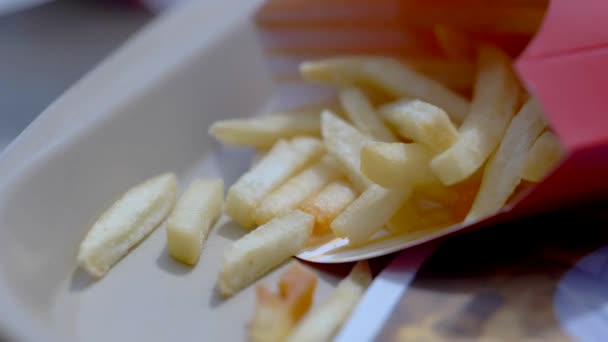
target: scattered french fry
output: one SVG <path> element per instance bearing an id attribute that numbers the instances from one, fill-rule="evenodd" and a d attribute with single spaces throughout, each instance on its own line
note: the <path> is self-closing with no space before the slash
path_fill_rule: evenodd
<path id="1" fill-rule="evenodd" d="M 371 180 L 385 188 L 390 189 L 410 189 L 420 185 L 430 184 L 439 182 L 430 169 L 429 164 L 433 154 L 423 145 L 416 143 L 396 143 L 374 142 L 366 142 L 361 151 L 361 170 L 363 174 Z"/>
<path id="2" fill-rule="evenodd" d="M 327 152 L 335 157 L 345 174 L 358 190 L 363 191 L 373 183 L 360 172 L 360 154 L 363 144 L 371 139 L 363 134 L 330 111 L 324 111 L 322 114 L 322 134 Z"/>
<path id="3" fill-rule="evenodd" d="M 219 289 L 223 296 L 228 297 L 247 286 L 300 251 L 306 244 L 311 234 L 314 223 L 314 217 L 299 210 L 294 210 L 282 216 L 278 217 L 250 232 L 240 239 L 234 242 L 230 248 L 225 252 L 219 277 Z"/>
<path id="4" fill-rule="evenodd" d="M 482 45 L 479 50 L 479 68 L 470 113 L 460 127 L 458 140 L 448 149 L 435 157 L 431 162 L 431 167 L 434 172 L 445 185 L 451 185 L 465 180 L 478 170 L 482 166 L 499 143 L 515 111 L 518 100 L 519 86 L 510 65 L 510 60 L 503 52 L 496 48 L 488 45 Z"/>
<path id="5" fill-rule="evenodd" d="M 289 342 L 313 342 L 330 341 L 338 331 L 342 325 L 347 319 L 362 297 L 372 280 L 372 275 L 368 264 L 365 260 L 356 264 L 348 276 L 340 282 L 329 298 L 323 303 L 315 307 L 301 320 L 287 340 Z"/>
<path id="6" fill-rule="evenodd" d="M 388 122 L 394 126 L 402 137 L 424 144 L 435 153 L 441 153 L 454 144 L 458 138 L 458 132 L 456 127 L 450 120 L 447 114 L 440 108 L 428 103 L 418 100 L 404 100 L 381 107 L 380 112 Z"/>
<path id="7" fill-rule="evenodd" d="M 284 341 L 288 336 L 295 325 L 311 307 L 316 286 L 317 280 L 315 273 L 305 268 L 297 263 L 294 263 L 281 277 L 279 281 L 279 293 L 275 294 L 267 288 L 263 286 L 258 286 L 256 290 L 257 296 L 257 302 L 253 318 L 250 327 L 250 340 L 256 342 L 263 342 Z"/>
<path id="8" fill-rule="evenodd" d="M 335 218 L 341 212 L 353 201 L 357 198 L 357 191 L 347 181 L 339 180 L 331 183 L 314 196 L 309 198 L 300 205 L 299 209 L 314 216 L 315 218 L 315 224 L 313 234 L 320 235 L 330 232 L 330 224 Z"/>
<path id="9" fill-rule="evenodd" d="M 437 81 L 429 78 L 411 69 L 394 59 L 379 57 L 336 57 L 314 62 L 306 62 L 300 65 L 300 72 L 306 80 L 330 83 L 342 87 L 369 83 L 386 91 L 395 97 L 410 97 L 419 98 L 428 102 L 433 103 L 447 111 L 455 122 L 461 122 L 469 112 L 469 102 L 463 97 L 454 92 Z"/>
<path id="10" fill-rule="evenodd" d="M 148 180 L 130 189 L 106 211 L 98 219 L 93 225 L 82 242 L 80 246 L 77 258 L 79 265 L 91 275 L 97 278 L 104 276 L 110 268 L 128 253 L 130 249 L 134 247 L 153 231 L 169 214 L 175 203 L 178 191 L 178 183 L 175 174 L 167 173 Z"/>
<path id="11" fill-rule="evenodd" d="M 218 121 L 212 124 L 209 129 L 209 133 L 225 145 L 244 146 L 249 146 L 257 148 L 267 148 L 271 146 L 279 140 L 291 138 L 297 136 L 320 136 L 320 107 L 311 109 L 280 113 L 270 115 L 241 119 L 234 119 Z"/>
<path id="12" fill-rule="evenodd" d="M 324 151 L 323 144 L 317 138 L 295 138 L 289 141 L 279 141 L 258 164 L 239 178 L 230 188 L 227 195 L 225 207 L 226 214 L 244 227 L 249 228 L 254 227 L 254 215 L 255 209 L 262 199 L 290 177 L 318 159 Z"/>
<path id="13" fill-rule="evenodd" d="M 361 132 L 381 141 L 392 142 L 396 142 L 397 140 L 393 133 L 386 127 L 363 92 L 356 88 L 350 87 L 343 89 L 340 93 L 340 101 L 345 111 L 347 116 L 357 128 Z"/>
<path id="14" fill-rule="evenodd" d="M 269 289 L 263 286 L 256 287 L 256 305 L 253 317 L 249 329 L 249 340 L 253 342 L 277 342 L 284 341 L 289 335 L 295 324 L 289 312 L 289 308 L 281 297 L 273 292 Z"/>
<path id="15" fill-rule="evenodd" d="M 564 152 L 559 142 L 554 134 L 550 131 L 546 131 L 536 140 L 528 152 L 524 162 L 521 173 L 521 177 L 525 180 L 532 182 L 540 182 L 548 173 L 554 169 L 562 158 L 563 158 Z"/>
<path id="16" fill-rule="evenodd" d="M 257 225 L 261 225 L 269 221 L 273 218 L 281 215 L 295 208 L 303 201 L 316 193 L 329 183 L 339 178 L 341 174 L 337 166 L 336 160 L 331 155 L 325 155 L 320 161 L 306 169 L 290 179 L 263 199 L 261 203 L 257 208 L 255 212 L 255 220 Z"/>
<path id="17" fill-rule="evenodd" d="M 338 215 L 330 225 L 330 228 L 337 237 L 348 238 L 351 246 L 360 245 L 368 241 L 371 236 L 382 228 L 390 219 L 411 193 L 411 189 L 397 190 L 388 190 L 375 184 L 372 185 Z"/>
<path id="18" fill-rule="evenodd" d="M 177 203 L 167 222 L 167 247 L 170 255 L 177 260 L 188 265 L 195 265 L 199 259 L 203 244 L 211 227 L 215 223 L 222 213 L 224 190 L 224 184 L 222 179 L 199 179 L 193 181 L 181 197 Z"/>
<path id="19" fill-rule="evenodd" d="M 474 221 L 484 218 L 497 212 L 502 208 L 521 180 L 520 175 L 525 162 L 526 153 L 546 126 L 546 121 L 538 103 L 534 99 L 530 99 L 512 120 L 497 150 L 486 165 L 483 175 L 481 186 L 471 209 L 464 221 Z"/>

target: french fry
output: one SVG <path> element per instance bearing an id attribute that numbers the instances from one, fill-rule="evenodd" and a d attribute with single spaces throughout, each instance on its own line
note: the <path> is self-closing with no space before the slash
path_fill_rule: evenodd
<path id="1" fill-rule="evenodd" d="M 372 280 L 371 272 L 367 261 L 360 261 L 354 267 L 348 276 L 340 282 L 327 301 L 318 306 L 314 307 L 297 325 L 287 340 L 289 342 L 309 342 L 330 341 L 338 331 L 354 309 Z"/>
<path id="2" fill-rule="evenodd" d="M 435 157 L 431 162 L 431 169 L 445 185 L 451 185 L 465 180 L 481 167 L 499 143 L 514 113 L 518 100 L 519 86 L 510 66 L 510 60 L 503 52 L 496 48 L 488 45 L 482 45 L 479 50 L 479 65 L 471 111 L 460 127 L 458 140 L 448 149 Z"/>
<path id="3" fill-rule="evenodd" d="M 224 297 L 228 297 L 249 285 L 259 278 L 297 253 L 305 246 L 311 234 L 314 223 L 314 217 L 299 210 L 294 210 L 282 216 L 278 217 L 250 232 L 240 239 L 234 242 L 230 248 L 225 252 L 219 276 L 219 289 Z"/>
<path id="4" fill-rule="evenodd" d="M 303 267 L 295 262 L 281 277 L 279 281 L 279 293 L 275 294 L 267 288 L 263 286 L 258 286 L 256 290 L 257 300 L 255 311 L 250 327 L 250 339 L 253 341 L 265 342 L 284 341 L 288 336 L 295 325 L 310 308 L 312 304 L 314 292 L 316 287 L 317 277 L 313 272 Z"/>
<path id="5" fill-rule="evenodd" d="M 265 198 L 262 201 L 255 211 L 255 221 L 257 225 L 261 225 L 269 221 L 273 218 L 281 215 L 297 207 L 302 201 L 318 192 L 326 185 L 340 177 L 341 173 L 338 168 L 336 160 L 332 156 L 326 155 L 320 161 L 301 172 L 272 192 Z"/>
<path id="6" fill-rule="evenodd" d="M 263 286 L 256 287 L 256 296 L 257 300 L 253 318 L 250 323 L 249 332 L 249 340 L 253 342 L 277 342 L 284 341 L 286 337 L 290 334 L 295 324 L 289 312 L 289 308 L 281 297 Z"/>
<path id="7" fill-rule="evenodd" d="M 134 247 L 153 231 L 169 214 L 175 203 L 178 190 L 178 183 L 175 174 L 167 173 L 147 180 L 129 190 L 107 210 L 103 213 L 90 229 L 80 246 L 77 258 L 78 264 L 91 275 L 97 278 L 103 277 L 111 267 L 127 254 L 130 249 Z"/>
<path id="8" fill-rule="evenodd" d="M 440 46 L 447 57 L 457 60 L 470 60 L 474 59 L 476 46 L 474 40 L 469 36 L 464 33 L 450 27 L 442 25 L 437 25 L 434 29 L 435 36 Z"/>
<path id="9" fill-rule="evenodd" d="M 330 224 L 341 211 L 357 198 L 357 191 L 346 181 L 340 179 L 329 184 L 317 194 L 300 204 L 299 209 L 314 216 L 315 220 L 313 235 L 322 235 L 330 231 Z"/>
<path id="10" fill-rule="evenodd" d="M 322 124 L 322 134 L 327 152 L 336 158 L 342 170 L 359 191 L 363 191 L 373 183 L 360 172 L 360 154 L 361 148 L 365 142 L 371 141 L 371 138 L 364 135 L 355 128 L 329 111 L 324 111 L 321 116 Z"/>
<path id="11" fill-rule="evenodd" d="M 419 185 L 438 183 L 439 181 L 433 174 L 430 169 L 429 164 L 433 154 L 423 145 L 416 143 L 396 143 L 374 142 L 368 142 L 363 145 L 361 152 L 361 172 L 371 180 L 385 188 L 390 189 L 410 189 Z"/>
<path id="12" fill-rule="evenodd" d="M 383 141 L 390 142 L 396 142 L 397 138 L 393 134 L 384 124 L 375 111 L 371 103 L 366 97 L 363 92 L 358 89 L 353 87 L 342 89 L 339 96 L 340 101 L 345 111 L 347 116 L 360 132 L 368 135 L 373 138 Z"/>
<path id="13" fill-rule="evenodd" d="M 559 142 L 552 131 L 546 131 L 536 140 L 528 152 L 524 161 L 524 166 L 522 167 L 521 176 L 524 180 L 532 182 L 540 182 L 550 171 L 554 169 L 559 162 L 563 157 L 564 152 Z"/>
<path id="14" fill-rule="evenodd" d="M 236 183 L 231 186 L 228 192 L 225 205 L 226 214 L 246 228 L 252 228 L 254 224 L 254 213 L 255 209 L 262 199 L 290 177 L 318 159 L 324 151 L 322 142 L 315 138 L 306 138 L 295 138 L 289 141 L 280 140 L 258 164 L 239 178 Z"/>
<path id="15" fill-rule="evenodd" d="M 467 222 L 479 220 L 497 212 L 502 208 L 521 180 L 520 175 L 525 162 L 526 153 L 546 126 L 546 122 L 538 104 L 534 99 L 530 99 L 512 120 L 504 135 L 503 139 L 495 153 L 486 164 L 480 188 L 472 207 L 465 220 Z"/>
<path id="16" fill-rule="evenodd" d="M 411 189 L 395 190 L 389 190 L 375 184 L 370 187 L 348 206 L 331 222 L 330 227 L 333 232 L 337 237 L 348 238 L 351 246 L 360 245 L 368 241 L 371 236 L 382 228 L 390 219 L 411 193 Z"/>
<path id="17" fill-rule="evenodd" d="M 249 146 L 257 148 L 266 148 L 272 146 L 276 141 L 297 136 L 320 136 L 320 110 L 308 113 L 285 113 L 242 119 L 234 119 L 218 121 L 212 124 L 209 129 L 209 133 L 225 145 L 244 146 Z"/>
<path id="18" fill-rule="evenodd" d="M 428 102 L 433 103 L 447 111 L 453 121 L 458 122 L 462 121 L 469 111 L 469 102 L 463 97 L 454 92 L 439 82 L 412 70 L 395 59 L 379 57 L 337 57 L 314 62 L 305 62 L 300 65 L 300 72 L 306 80 L 329 83 L 342 87 L 361 84 L 370 84 L 380 88 L 396 97 L 410 97 L 419 98 Z"/>
<path id="19" fill-rule="evenodd" d="M 435 153 L 440 153 L 444 151 L 456 142 L 458 138 L 458 131 L 445 112 L 440 108 L 428 103 L 418 100 L 403 100 L 383 106 L 379 111 L 385 119 L 396 128 L 400 135 L 407 139 L 424 144 Z"/>
<path id="20" fill-rule="evenodd" d="M 224 184 L 222 179 L 199 179 L 193 181 L 178 201 L 167 222 L 167 247 L 170 255 L 177 260 L 188 265 L 195 265 L 199 259 L 203 244 L 211 227 L 221 215 L 223 206 Z"/>

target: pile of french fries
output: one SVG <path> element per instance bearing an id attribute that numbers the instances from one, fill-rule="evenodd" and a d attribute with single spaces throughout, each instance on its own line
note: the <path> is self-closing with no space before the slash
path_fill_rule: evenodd
<path id="1" fill-rule="evenodd" d="M 454 43 L 465 39 L 452 32 L 439 30 L 440 37 L 458 59 L 475 56 L 476 73 L 470 98 L 442 82 L 424 75 L 395 59 L 386 57 L 344 56 L 303 63 L 299 69 L 304 80 L 337 86 L 339 93 L 337 103 L 257 117 L 216 122 L 209 129 L 210 134 L 226 145 L 251 147 L 264 152 L 263 156 L 229 188 L 224 203 L 224 182 L 220 179 L 199 179 L 192 182 L 178 201 L 178 180 L 172 172 L 152 178 L 128 191 L 95 222 L 80 246 L 77 262 L 92 275 L 99 278 L 166 219 L 167 248 L 172 258 L 189 265 L 196 265 L 206 238 L 223 212 L 249 232 L 225 251 L 217 286 L 224 297 L 232 296 L 306 248 L 337 238 L 347 239 L 350 246 L 362 246 L 381 233 L 396 235 L 443 229 L 456 224 L 476 222 L 499 212 L 523 184 L 541 181 L 563 157 L 559 142 L 549 128 L 537 101 L 525 92 L 511 67 L 511 59 L 499 48 L 490 44 Z M 371 280 L 369 269 L 363 262 L 340 284 L 328 302 L 309 311 L 317 277 L 299 265 L 291 269 L 281 281 L 279 295 L 263 287 L 257 290 L 258 302 L 251 328 L 251 338 L 256 341 L 320 341 L 330 339 L 355 305 Z"/>

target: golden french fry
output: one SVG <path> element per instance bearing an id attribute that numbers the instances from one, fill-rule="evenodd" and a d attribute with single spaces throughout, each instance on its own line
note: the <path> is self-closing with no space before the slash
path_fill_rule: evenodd
<path id="1" fill-rule="evenodd" d="M 365 142 L 371 141 L 371 138 L 364 135 L 356 129 L 329 111 L 324 111 L 321 116 L 322 124 L 322 134 L 326 149 L 329 154 L 335 157 L 344 173 L 360 192 L 361 192 L 373 183 L 360 172 L 360 154 L 361 148 Z"/>
<path id="2" fill-rule="evenodd" d="M 225 145 L 245 146 L 249 146 L 257 148 L 266 148 L 270 147 L 279 140 L 286 139 L 298 136 L 320 136 L 320 114 L 323 107 L 289 111 L 256 117 L 240 119 L 233 119 L 218 121 L 212 124 L 209 129 L 209 133 Z"/>
<path id="3" fill-rule="evenodd" d="M 435 153 L 439 153 L 444 151 L 456 142 L 458 138 L 458 132 L 456 127 L 450 120 L 447 114 L 444 110 L 431 104 L 418 100 L 403 100 L 383 106 L 379 111 L 387 121 L 395 127 L 401 136 L 407 139 L 424 144 Z"/>
<path id="4" fill-rule="evenodd" d="M 359 89 L 352 87 L 341 90 L 339 97 L 347 116 L 360 132 L 368 135 L 373 138 L 383 141 L 390 142 L 396 142 L 397 138 L 393 134 L 384 124 L 372 106 L 371 102 L 367 98 Z"/>
<path id="5" fill-rule="evenodd" d="M 203 244 L 211 227 L 221 215 L 223 206 L 224 184 L 222 179 L 199 179 L 193 181 L 178 201 L 167 222 L 167 247 L 170 255 L 177 260 L 186 264 L 191 265 L 196 264 L 199 259 Z"/>
<path id="6" fill-rule="evenodd" d="M 108 209 L 103 213 L 90 229 L 80 246 L 77 258 L 79 265 L 91 275 L 98 278 L 104 276 L 110 268 L 128 253 L 130 249 L 134 247 L 153 231 L 169 214 L 175 203 L 178 191 L 178 183 L 175 174 L 167 173 L 148 180 L 130 189 Z"/>
<path id="7" fill-rule="evenodd" d="M 251 228 L 254 224 L 254 210 L 264 197 L 290 177 L 318 159 L 324 151 L 322 142 L 315 138 L 302 138 L 295 138 L 289 141 L 280 140 L 259 163 L 239 178 L 236 183 L 231 186 L 226 197 L 225 210 L 227 215 L 246 228 Z"/>
<path id="8" fill-rule="evenodd" d="M 423 145 L 416 143 L 396 143 L 374 142 L 368 142 L 363 145 L 361 152 L 361 172 L 371 180 L 385 188 L 390 189 L 411 189 L 419 185 L 438 183 L 439 181 L 430 170 L 429 163 L 432 158 L 432 153 Z"/>
<path id="9" fill-rule="evenodd" d="M 288 336 L 295 325 L 309 309 L 312 304 L 313 297 L 316 286 L 317 276 L 311 271 L 303 267 L 295 262 L 281 277 L 279 281 L 279 286 L 280 292 L 277 294 L 273 293 L 267 288 L 263 286 L 258 286 L 256 290 L 257 300 L 255 311 L 250 327 L 250 337 L 251 341 L 267 342 L 280 341 L 284 341 Z"/>
<path id="10" fill-rule="evenodd" d="M 519 86 L 511 67 L 511 61 L 503 52 L 496 48 L 488 45 L 482 45 L 479 50 L 479 67 L 470 114 L 466 118 L 460 127 L 458 140 L 448 149 L 435 157 L 431 162 L 431 169 L 445 185 L 451 185 L 463 181 L 472 175 L 483 165 L 500 141 L 514 113 L 518 100 Z"/>
<path id="11" fill-rule="evenodd" d="M 300 73 L 307 80 L 334 84 L 342 87 L 361 84 L 371 84 L 384 90 L 396 97 L 414 97 L 433 103 L 447 111 L 455 122 L 460 122 L 469 113 L 469 102 L 464 98 L 437 81 L 427 77 L 411 69 L 394 59 L 381 57 L 351 57 L 331 58 L 315 62 L 306 62 L 300 65 Z"/>
<path id="12" fill-rule="evenodd" d="M 434 29 L 435 36 L 440 46 L 447 57 L 458 60 L 470 60 L 474 59 L 476 45 L 474 40 L 469 36 L 462 32 L 450 27 L 442 25 L 437 25 Z"/>
<path id="13" fill-rule="evenodd" d="M 273 218 L 281 215 L 297 207 L 303 201 L 316 193 L 329 183 L 339 178 L 341 174 L 336 161 L 332 156 L 326 154 L 320 161 L 306 169 L 290 179 L 263 199 L 259 206 L 255 209 L 255 221 L 258 226 L 269 221 Z"/>
<path id="14" fill-rule="evenodd" d="M 253 342 L 280 342 L 285 340 L 292 330 L 295 324 L 289 312 L 289 308 L 280 296 L 272 292 L 267 288 L 259 285 L 256 289 L 256 305 L 253 317 L 249 327 L 249 340 Z"/>
<path id="15" fill-rule="evenodd" d="M 350 245 L 360 245 L 368 241 L 373 234 L 382 229 L 402 204 L 411 195 L 411 189 L 389 190 L 375 184 L 366 190 L 331 222 L 330 227 L 337 237 L 348 238 Z"/>
<path id="16" fill-rule="evenodd" d="M 295 210 L 276 218 L 252 231 L 233 243 L 231 247 L 225 252 L 219 277 L 219 289 L 223 296 L 228 297 L 247 286 L 303 249 L 311 234 L 314 223 L 314 217 L 299 210 Z"/>
<path id="17" fill-rule="evenodd" d="M 371 272 L 367 261 L 360 261 L 354 267 L 348 276 L 340 282 L 329 298 L 323 303 L 315 307 L 301 320 L 287 340 L 289 342 L 307 342 L 330 341 L 338 331 L 354 309 L 372 280 Z"/>
<path id="18" fill-rule="evenodd" d="M 472 207 L 465 220 L 470 221 L 479 220 L 497 212 L 502 208 L 521 180 L 520 175 L 525 161 L 526 153 L 546 126 L 546 122 L 540 107 L 534 99 L 530 99 L 512 120 L 497 150 L 486 164 L 480 188 Z"/>
<path id="19" fill-rule="evenodd" d="M 321 235 L 330 231 L 330 224 L 341 211 L 357 198 L 357 191 L 347 182 L 343 180 L 339 180 L 331 183 L 324 188 L 318 193 L 300 204 L 299 209 L 314 216 L 315 220 L 313 235 Z"/>
<path id="20" fill-rule="evenodd" d="M 524 165 L 521 172 L 521 177 L 525 180 L 533 182 L 540 182 L 548 173 L 554 169 L 563 157 L 564 152 L 559 142 L 554 134 L 550 131 L 546 131 L 536 140 L 528 152 L 524 161 Z"/>

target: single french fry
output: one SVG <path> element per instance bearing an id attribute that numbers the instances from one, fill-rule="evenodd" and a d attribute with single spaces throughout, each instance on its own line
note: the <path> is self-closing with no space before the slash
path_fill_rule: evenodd
<path id="1" fill-rule="evenodd" d="M 258 286 L 256 289 L 256 305 L 253 317 L 249 327 L 249 340 L 253 342 L 280 342 L 285 340 L 289 335 L 293 328 L 295 323 L 289 312 L 289 308 L 281 297 L 273 292 L 265 286 Z"/>
<path id="2" fill-rule="evenodd" d="M 299 173 L 265 197 L 255 211 L 255 221 L 257 225 L 261 225 L 269 221 L 273 218 L 281 215 L 295 208 L 303 201 L 316 193 L 329 183 L 337 179 L 342 175 L 337 165 L 337 161 L 330 155 L 325 155 L 320 161 Z"/>
<path id="3" fill-rule="evenodd" d="M 295 325 L 310 308 L 312 304 L 314 292 L 316 287 L 317 279 L 315 273 L 303 267 L 299 263 L 294 263 L 281 277 L 279 281 L 279 294 L 274 293 L 264 286 L 259 286 L 256 288 L 257 300 L 254 315 L 250 325 L 250 341 L 270 342 L 277 341 L 284 341 L 288 336 Z"/>
<path id="4" fill-rule="evenodd" d="M 405 138 L 425 145 L 435 153 L 440 153 L 444 151 L 456 142 L 458 138 L 458 132 L 456 127 L 450 120 L 447 114 L 444 110 L 431 104 L 418 100 L 403 100 L 383 106 L 379 111 L 385 119 L 396 128 L 399 134 Z"/>
<path id="5" fill-rule="evenodd" d="M 331 222 L 330 227 L 334 234 L 338 237 L 349 239 L 349 244 L 353 246 L 362 244 L 368 241 L 373 234 L 382 229 L 402 204 L 411 195 L 411 189 L 389 190 L 375 184 L 366 190 Z"/>
<path id="6" fill-rule="evenodd" d="M 398 141 L 391 131 L 386 127 L 372 106 L 371 102 L 367 98 L 363 92 L 358 89 L 353 87 L 342 89 L 339 96 L 340 101 L 345 111 L 347 116 L 359 131 L 381 141 L 392 142 Z"/>
<path id="7" fill-rule="evenodd" d="M 344 173 L 359 191 L 363 191 L 373 183 L 360 172 L 360 154 L 361 148 L 365 142 L 371 141 L 371 138 L 364 135 L 355 128 L 329 111 L 324 111 L 321 116 L 322 118 L 322 134 L 324 143 L 328 153 L 336 158 Z"/>
<path id="8" fill-rule="evenodd" d="M 315 138 L 306 138 L 295 138 L 289 141 L 280 140 L 259 163 L 239 178 L 236 183 L 231 186 L 226 197 L 225 210 L 227 215 L 246 228 L 252 228 L 254 224 L 254 213 L 255 209 L 262 199 L 290 177 L 318 159 L 324 151 L 322 142 Z"/>
<path id="9" fill-rule="evenodd" d="M 561 159 L 563 158 L 564 152 L 559 142 L 552 131 L 547 131 L 537 138 L 533 145 L 527 153 L 521 173 L 521 177 L 525 180 L 532 182 L 540 182 L 550 171 L 554 169 Z"/>
<path id="10" fill-rule="evenodd" d="M 479 50 L 479 65 L 471 111 L 460 127 L 458 139 L 454 144 L 431 161 L 431 169 L 446 186 L 461 182 L 471 176 L 482 166 L 499 143 L 513 115 L 518 102 L 519 86 L 511 67 L 511 61 L 503 52 L 496 48 L 488 45 L 482 45 Z"/>
<path id="11" fill-rule="evenodd" d="M 250 232 L 240 239 L 236 241 L 225 252 L 219 277 L 219 289 L 223 296 L 228 297 L 249 285 L 268 272 L 299 252 L 306 244 L 311 234 L 314 223 L 314 217 L 299 210 L 294 210 L 282 216 L 278 217 Z"/>
<path id="12" fill-rule="evenodd" d="M 298 136 L 320 136 L 320 115 L 322 107 L 302 110 L 296 110 L 249 118 L 224 120 L 218 121 L 212 124 L 209 129 L 209 133 L 225 145 L 242 146 L 249 146 L 257 148 L 267 148 L 271 146 L 279 140 L 286 139 Z"/>
<path id="13" fill-rule="evenodd" d="M 526 153 L 546 126 L 546 122 L 541 109 L 536 100 L 530 99 L 512 120 L 504 135 L 503 139 L 495 153 L 486 164 L 480 188 L 472 207 L 465 220 L 474 221 L 484 218 L 497 212 L 502 208 L 521 180 L 520 175 L 525 162 Z"/>
<path id="14" fill-rule="evenodd" d="M 474 60 L 475 52 L 476 45 L 474 40 L 469 36 L 462 32 L 450 27 L 442 25 L 437 25 L 434 29 L 435 36 L 440 46 L 447 57 L 457 60 Z"/>
<path id="15" fill-rule="evenodd" d="M 410 189 L 420 185 L 438 183 L 439 181 L 434 175 L 430 169 L 429 164 L 433 154 L 424 146 L 417 143 L 396 143 L 374 142 L 368 142 L 363 145 L 361 152 L 361 170 L 363 174 L 376 183 L 387 189 Z"/>
<path id="16" fill-rule="evenodd" d="M 222 212 L 224 191 L 224 184 L 222 179 L 198 179 L 193 181 L 178 201 L 167 222 L 167 247 L 170 255 L 177 260 L 188 265 L 195 265 L 199 259 L 204 242 L 210 229 L 220 216 Z"/>
<path id="17" fill-rule="evenodd" d="M 414 97 L 437 105 L 445 110 L 455 122 L 460 122 L 469 113 L 469 102 L 464 98 L 437 81 L 427 77 L 411 69 L 394 59 L 379 57 L 336 57 L 314 62 L 306 62 L 300 65 L 300 72 L 306 80 L 329 83 L 342 87 L 361 84 L 370 84 L 383 89 L 392 95 L 398 97 Z"/>
<path id="18" fill-rule="evenodd" d="M 323 303 L 315 307 L 299 322 L 287 340 L 289 342 L 307 342 L 330 341 L 338 331 L 342 325 L 347 319 L 362 297 L 372 280 L 371 272 L 367 261 L 360 261 L 354 267 L 348 276 L 340 282 L 328 299 Z"/>
<path id="19" fill-rule="evenodd" d="M 340 212 L 341 212 L 353 201 L 357 198 L 357 191 L 346 181 L 340 179 L 329 184 L 318 193 L 300 204 L 299 209 L 314 216 L 315 218 L 315 224 L 313 234 L 317 235 L 321 235 L 330 231 L 330 224 Z"/>
<path id="20" fill-rule="evenodd" d="M 178 191 L 178 183 L 175 174 L 167 173 L 148 180 L 134 187 L 128 191 L 98 218 L 89 231 L 80 246 L 77 258 L 78 264 L 91 275 L 97 278 L 103 277 L 111 267 L 127 254 L 130 249 L 134 247 L 153 231 L 169 214 L 175 203 Z"/>

